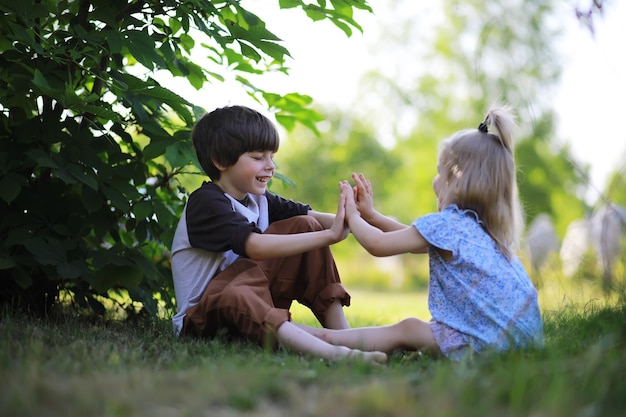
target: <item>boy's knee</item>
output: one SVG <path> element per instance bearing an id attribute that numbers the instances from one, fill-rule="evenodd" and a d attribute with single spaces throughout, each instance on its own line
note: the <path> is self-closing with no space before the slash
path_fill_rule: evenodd
<path id="1" fill-rule="evenodd" d="M 303 228 L 303 231 L 316 231 L 323 230 L 323 228 L 319 221 L 312 216 L 308 215 L 304 215 L 302 216 L 298 216 L 294 217 L 295 220 L 300 227 Z"/>
<path id="2" fill-rule="evenodd" d="M 239 286 L 239 287 L 226 287 L 220 297 L 220 304 L 225 307 L 237 307 L 243 310 L 243 306 L 247 304 L 248 300 L 251 295 L 249 291 L 244 287 Z"/>

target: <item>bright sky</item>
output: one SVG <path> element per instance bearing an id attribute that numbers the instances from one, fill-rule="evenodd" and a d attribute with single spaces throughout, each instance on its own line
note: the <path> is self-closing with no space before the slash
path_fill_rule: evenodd
<path id="1" fill-rule="evenodd" d="M 598 191 L 602 189 L 610 173 L 619 168 L 625 166 L 626 154 L 626 109 L 624 102 L 626 98 L 626 47 L 623 43 L 626 39 L 626 1 L 616 0 L 610 3 L 603 19 L 596 19 L 596 29 L 594 38 L 574 20 L 569 28 L 568 40 L 563 46 L 563 52 L 570 56 L 570 61 L 565 63 L 561 87 L 555 101 L 555 108 L 559 116 L 559 135 L 565 143 L 570 143 L 577 159 L 591 164 L 592 184 L 596 189 L 590 191 L 588 199 L 595 201 L 598 197 Z"/>
<path id="2" fill-rule="evenodd" d="M 573 13 L 561 18 L 569 21 L 566 38 L 559 46 L 559 51 L 566 59 L 563 65 L 562 82 L 553 104 L 558 116 L 558 144 L 570 144 L 576 158 L 581 162 L 590 164 L 593 188 L 586 197 L 591 204 L 598 198 L 598 190 L 603 188 L 609 173 L 618 168 L 618 164 L 626 159 L 626 128 L 620 124 L 626 120 L 626 49 L 623 43 L 626 38 L 626 1 L 616 0 L 609 3 L 606 15 L 595 19 L 595 36 L 577 21 Z M 263 85 L 276 92 L 298 92 L 310 95 L 319 103 L 341 108 L 352 104 L 359 88 L 359 77 L 370 68 L 384 69 L 393 62 L 374 62 L 368 47 L 375 44 L 378 33 L 377 22 L 393 19 L 393 13 L 404 13 L 401 9 L 383 6 L 380 0 L 372 3 L 376 14 L 358 13 L 356 19 L 364 29 L 363 35 L 357 32 L 349 38 L 327 21 L 313 23 L 299 10 L 282 10 L 277 12 L 275 3 L 268 7 L 264 0 L 249 0 L 246 5 L 266 21 L 268 28 L 284 40 L 294 59 L 289 76 L 264 76 Z M 200 93 L 207 95 L 201 99 L 194 90 L 180 93 L 208 109 L 230 104 L 243 104 L 254 105 L 247 96 L 236 92 L 232 83 L 216 84 Z M 414 8 L 410 1 L 399 5 Z M 585 6 L 590 2 L 582 1 Z"/>

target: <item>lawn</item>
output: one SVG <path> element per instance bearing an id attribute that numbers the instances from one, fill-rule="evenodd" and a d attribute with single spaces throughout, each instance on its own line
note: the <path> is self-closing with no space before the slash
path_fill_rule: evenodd
<path id="1" fill-rule="evenodd" d="M 0 416 L 395 416 L 623 416 L 626 406 L 626 309 L 621 303 L 556 293 L 556 287 L 543 288 L 546 347 L 542 350 L 476 358 L 459 363 L 413 354 L 394 354 L 387 367 L 374 367 L 359 363 L 332 363 L 282 352 L 273 354 L 246 343 L 227 343 L 221 339 L 206 341 L 173 337 L 170 322 L 102 321 L 73 317 L 43 321 L 12 312 L 4 312 L 0 318 Z M 425 294 L 353 291 L 353 304 L 346 311 L 352 325 L 383 324 L 411 315 L 428 319 Z M 294 319 L 312 324 L 312 317 L 304 308 L 293 306 Z"/>

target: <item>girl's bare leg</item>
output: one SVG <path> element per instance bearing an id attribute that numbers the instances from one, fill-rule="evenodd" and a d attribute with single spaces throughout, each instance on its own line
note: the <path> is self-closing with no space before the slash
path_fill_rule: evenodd
<path id="1" fill-rule="evenodd" d="M 316 328 L 300 324 L 296 325 L 301 329 L 322 340 L 334 345 L 340 345 L 367 351 L 373 351 L 392 352 L 396 350 L 429 350 L 435 352 L 439 352 L 430 324 L 416 318 L 407 318 L 393 325 L 355 328 L 338 330 L 320 328 Z"/>
<path id="2" fill-rule="evenodd" d="M 350 327 L 345 316 L 342 304 L 338 299 L 329 306 L 325 313 L 325 324 L 327 328 L 332 329 L 349 329 Z"/>
<path id="3" fill-rule="evenodd" d="M 329 360 L 334 361 L 346 359 L 351 360 L 359 360 L 378 365 L 386 363 L 387 357 L 386 353 L 376 351 L 366 352 L 344 346 L 337 346 L 326 342 L 321 339 L 314 336 L 293 323 L 288 321 L 282 324 L 277 331 L 277 336 L 279 343 L 289 350 L 323 358 Z"/>

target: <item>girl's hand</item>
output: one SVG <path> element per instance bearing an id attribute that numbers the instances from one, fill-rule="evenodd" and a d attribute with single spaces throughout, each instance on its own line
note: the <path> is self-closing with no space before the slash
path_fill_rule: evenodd
<path id="1" fill-rule="evenodd" d="M 373 192 L 371 182 L 367 179 L 363 173 L 358 174 L 354 173 L 352 175 L 356 185 L 353 189 L 353 198 L 356 202 L 356 206 L 362 217 L 367 221 L 375 216 L 375 212 L 373 202 Z"/>

